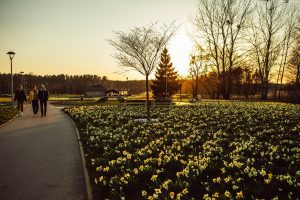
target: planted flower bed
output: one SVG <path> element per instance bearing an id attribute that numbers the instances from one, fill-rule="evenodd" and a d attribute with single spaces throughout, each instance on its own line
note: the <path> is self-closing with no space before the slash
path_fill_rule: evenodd
<path id="1" fill-rule="evenodd" d="M 0 104 L 0 125 L 1 125 L 13 118 L 18 113 L 17 110 L 17 109 L 11 107 L 13 106 L 6 104 Z"/>
<path id="2" fill-rule="evenodd" d="M 134 119 L 145 118 L 144 106 L 97 106 L 70 108 L 66 110 L 78 125 L 84 145 L 93 186 L 94 196 L 98 199 L 119 199 L 123 197 L 127 199 L 222 199 L 230 198 L 237 199 L 253 199 L 258 198 L 273 199 L 297 199 L 300 195 L 300 106 L 283 104 L 251 103 L 214 103 L 202 103 L 197 105 L 158 107 L 151 111 L 153 118 L 157 118 L 157 122 L 142 123 Z"/>

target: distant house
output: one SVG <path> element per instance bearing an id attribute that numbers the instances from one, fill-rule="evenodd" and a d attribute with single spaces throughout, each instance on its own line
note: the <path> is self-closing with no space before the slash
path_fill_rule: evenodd
<path id="1" fill-rule="evenodd" d="M 119 96 L 119 91 L 115 89 L 108 89 L 105 93 L 106 96 Z"/>
<path id="2" fill-rule="evenodd" d="M 111 97 L 124 96 L 128 96 L 129 94 L 129 90 L 125 89 L 118 89 L 120 90 L 114 89 L 108 89 L 101 85 L 102 84 L 95 83 L 94 84 L 88 87 L 85 91 L 85 96 L 88 97 L 105 97 L 103 96 Z"/>
<path id="3" fill-rule="evenodd" d="M 88 97 L 102 97 L 106 95 L 107 88 L 106 88 L 100 84 L 96 83 L 92 85 L 87 88 L 85 92 L 85 96 Z"/>
<path id="4" fill-rule="evenodd" d="M 105 92 L 106 96 L 129 96 L 129 90 L 127 89 L 110 89 Z"/>

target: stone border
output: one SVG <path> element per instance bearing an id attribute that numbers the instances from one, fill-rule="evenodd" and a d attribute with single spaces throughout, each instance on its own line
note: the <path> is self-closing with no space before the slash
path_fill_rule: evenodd
<path id="1" fill-rule="evenodd" d="M 0 125 L 0 129 L 1 128 L 5 126 L 11 122 L 20 115 L 18 114 L 16 114 L 13 118 L 4 123 L 5 124 Z M 26 106 L 24 103 L 24 110 Z"/>
<path id="2" fill-rule="evenodd" d="M 0 128 L 1 128 L 7 125 L 13 121 L 13 120 L 19 116 L 19 114 L 16 115 L 11 119 L 1 125 L 0 124 Z"/>
<path id="3" fill-rule="evenodd" d="M 65 113 L 70 119 L 72 122 L 76 132 L 77 138 L 79 145 L 81 157 L 83 172 L 84 172 L 84 176 L 86 185 L 86 189 L 88 200 L 93 200 L 93 195 L 91 186 L 89 177 L 88 172 L 86 165 L 86 161 L 84 152 L 82 144 L 80 137 L 79 132 L 75 123 L 71 118 L 70 116 Z"/>

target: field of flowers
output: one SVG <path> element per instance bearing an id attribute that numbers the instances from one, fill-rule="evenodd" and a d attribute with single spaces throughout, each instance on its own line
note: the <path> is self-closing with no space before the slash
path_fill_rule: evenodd
<path id="1" fill-rule="evenodd" d="M 12 107 L 11 105 L 7 104 L 0 104 L 0 125 L 1 125 L 13 118 L 13 117 L 17 115 L 17 109 L 13 108 Z"/>
<path id="2" fill-rule="evenodd" d="M 206 102 L 195 105 L 177 106 L 156 106 L 151 112 L 153 118 L 157 119 L 146 124 L 135 119 L 146 117 L 144 106 L 94 106 L 71 108 L 65 110 L 74 119 L 81 133 L 81 138 L 84 145 L 90 177 L 93 184 L 93 191 L 96 199 L 240 199 L 296 199 L 300 197 L 300 105 L 260 103 L 212 103 Z"/>

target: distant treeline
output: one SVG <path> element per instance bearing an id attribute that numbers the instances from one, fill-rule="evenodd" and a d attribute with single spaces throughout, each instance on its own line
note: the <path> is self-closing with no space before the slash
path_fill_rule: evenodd
<path id="1" fill-rule="evenodd" d="M 98 83 L 102 85 L 108 89 L 129 89 L 131 94 L 138 94 L 144 92 L 145 88 L 145 81 L 141 80 L 120 81 L 116 81 L 110 80 L 105 76 L 101 77 L 96 75 L 66 75 L 62 74 L 58 75 L 47 75 L 43 76 L 39 75 L 27 74 L 23 75 L 19 74 L 14 74 L 13 78 L 14 80 L 14 89 L 19 84 L 23 84 L 25 90 L 28 91 L 35 85 L 39 87 L 42 84 L 44 84 L 50 92 L 52 94 L 84 94 L 85 90 L 89 87 L 96 83 Z M 11 94 L 11 78 L 10 74 L 0 74 L 0 94 Z"/>
<path id="2" fill-rule="evenodd" d="M 259 81 L 255 79 L 249 79 L 239 75 L 233 77 L 232 89 L 231 94 L 231 99 L 256 100 L 260 100 L 261 89 L 262 91 L 261 85 Z M 291 83 L 279 85 L 275 83 L 269 83 L 268 100 L 284 102 L 300 103 L 300 86 Z M 198 93 L 200 96 L 200 98 L 211 99 L 223 99 L 221 90 L 218 84 L 217 77 L 216 73 L 211 72 L 207 75 L 201 75 L 199 79 L 199 84 Z M 191 97 L 195 89 L 195 83 L 190 79 L 184 79 L 186 80 L 181 80 L 182 82 L 181 92 L 177 92 L 184 95 L 187 94 Z M 277 96 L 275 96 L 275 91 L 277 90 Z"/>
<path id="3" fill-rule="evenodd" d="M 130 94 L 139 94 L 145 92 L 145 80 L 133 80 L 123 81 L 109 80 L 106 76 L 88 75 L 47 75 L 43 76 L 39 75 L 27 74 L 23 75 L 19 74 L 14 74 L 14 87 L 23 82 L 23 86 L 27 92 L 35 85 L 39 86 L 42 84 L 46 85 L 51 94 L 72 94 L 81 95 L 91 86 L 96 83 L 98 83 L 109 89 L 126 89 L 130 91 Z M 261 86 L 258 75 L 242 68 L 235 68 L 232 73 L 232 99 L 260 99 Z M 217 99 L 221 99 L 222 95 L 221 90 L 218 84 L 217 73 L 211 72 L 204 75 L 201 75 L 199 79 L 199 84 L 198 93 L 202 98 Z M 298 85 L 292 84 L 284 84 L 279 86 L 280 90 L 275 100 L 290 102 L 300 103 L 300 87 Z M 184 97 L 191 98 L 195 89 L 195 80 L 188 78 L 180 79 L 181 84 L 181 88 L 177 93 Z M 0 74 L 0 95 L 6 94 L 10 94 L 11 88 L 10 74 Z M 278 85 L 270 83 L 270 88 L 267 99 L 274 100 L 274 92 L 278 86 Z"/>

